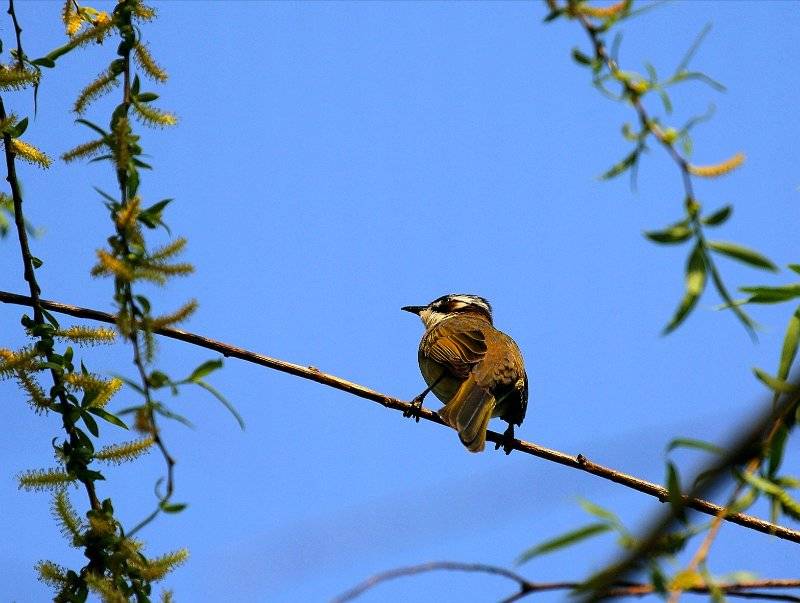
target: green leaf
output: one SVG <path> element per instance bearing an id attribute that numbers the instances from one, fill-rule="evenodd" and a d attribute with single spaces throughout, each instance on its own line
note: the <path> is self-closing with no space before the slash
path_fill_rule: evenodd
<path id="1" fill-rule="evenodd" d="M 665 111 L 668 115 L 672 113 L 673 107 L 669 96 L 667 92 L 661 88 L 658 88 L 657 90 Z"/>
<path id="2" fill-rule="evenodd" d="M 785 425 L 781 425 L 775 433 L 770 442 L 768 453 L 768 475 L 773 478 L 782 464 L 782 462 L 789 431 Z M 786 486 L 787 484 L 781 484 Z"/>
<path id="3" fill-rule="evenodd" d="M 592 65 L 592 59 L 588 56 L 582 52 L 576 47 L 572 49 L 572 57 L 575 62 L 582 65 L 588 66 Z"/>
<path id="4" fill-rule="evenodd" d="M 517 559 L 517 564 L 522 564 L 537 556 L 555 551 L 564 547 L 572 545 L 591 537 L 611 530 L 611 527 L 606 523 L 593 523 L 553 538 L 527 550 Z"/>
<path id="5" fill-rule="evenodd" d="M 782 347 L 781 355 L 778 373 L 778 377 L 783 380 L 787 380 L 789 375 L 790 370 L 798 349 L 798 341 L 800 341 L 800 307 L 798 307 L 790 318 L 787 328 Z"/>
<path id="6" fill-rule="evenodd" d="M 731 242 L 717 241 L 708 241 L 706 246 L 717 252 L 757 268 L 768 270 L 774 272 L 778 272 L 778 267 L 770 260 L 758 252 Z"/>
<path id="7" fill-rule="evenodd" d="M 206 382 L 198 379 L 192 381 L 207 391 L 220 401 L 223 405 L 234 417 L 242 430 L 245 430 L 245 422 L 233 405 L 215 388 Z"/>
<path id="8" fill-rule="evenodd" d="M 81 416 L 87 428 L 94 437 L 99 437 L 99 430 L 96 421 L 92 418 L 90 414 L 83 412 Z"/>
<path id="9" fill-rule="evenodd" d="M 136 97 L 137 101 L 142 102 L 150 102 L 158 99 L 159 95 L 155 93 L 149 92 L 145 92 L 137 95 Z"/>
<path id="10" fill-rule="evenodd" d="M 797 390 L 795 385 L 789 383 L 782 379 L 777 378 L 758 368 L 754 368 L 753 371 L 756 377 L 772 390 L 777 393 L 791 393 Z"/>
<path id="11" fill-rule="evenodd" d="M 788 264 L 788 268 L 796 273 L 800 274 L 800 264 Z"/>
<path id="12" fill-rule="evenodd" d="M 607 180 L 615 178 L 629 169 L 636 163 L 641 148 L 637 147 L 637 148 L 600 176 L 600 180 Z"/>
<path id="13" fill-rule="evenodd" d="M 671 440 L 666 449 L 667 454 L 668 453 L 677 448 L 689 448 L 701 450 L 714 454 L 724 454 L 724 449 L 718 446 L 702 440 L 689 438 L 676 438 Z"/>
<path id="14" fill-rule="evenodd" d="M 99 407 L 92 407 L 88 409 L 88 412 L 93 414 L 109 422 L 122 428 L 127 430 L 128 427 L 121 419 Z"/>
<path id="15" fill-rule="evenodd" d="M 19 138 L 24 134 L 27 129 L 29 121 L 27 117 L 25 117 L 8 130 L 8 134 L 13 138 Z"/>
<path id="16" fill-rule="evenodd" d="M 157 370 L 153 370 L 147 378 L 148 384 L 155 389 L 159 389 L 172 382 L 169 376 L 162 372 Z"/>
<path id="17" fill-rule="evenodd" d="M 669 502 L 676 518 L 683 523 L 687 522 L 686 512 L 682 495 L 679 477 L 677 467 L 671 462 L 667 462 L 667 485 Z"/>
<path id="18" fill-rule="evenodd" d="M 43 261 L 39 258 L 34 256 L 31 256 L 31 261 L 33 265 L 34 268 L 38 268 L 42 266 L 43 265 Z"/>
<path id="19" fill-rule="evenodd" d="M 168 513 L 178 513 L 182 511 L 189 505 L 185 503 L 169 503 L 163 502 L 158 506 L 163 512 Z"/>
<path id="20" fill-rule="evenodd" d="M 692 237 L 693 233 L 692 229 L 685 224 L 680 223 L 660 231 L 644 231 L 644 236 L 654 242 L 662 244 L 676 244 L 684 242 L 688 240 Z"/>
<path id="21" fill-rule="evenodd" d="M 763 286 L 745 287 L 739 288 L 743 292 L 751 294 L 751 298 L 748 298 L 747 303 L 780 303 L 800 296 L 800 283 L 794 285 L 790 285 L 774 287 Z"/>
<path id="22" fill-rule="evenodd" d="M 97 133 L 104 137 L 108 136 L 108 133 L 99 126 L 87 120 L 80 118 L 81 119 L 76 119 L 76 123 L 79 123 L 88 127 L 93 130 Z M 101 191 L 95 187 L 95 190 Z"/>
<path id="23" fill-rule="evenodd" d="M 214 371 L 221 368 L 223 365 L 223 360 L 221 359 L 215 359 L 204 362 L 196 368 L 186 380 L 187 381 L 195 382 L 200 379 L 208 375 Z"/>
<path id="24" fill-rule="evenodd" d="M 722 92 L 726 91 L 726 87 L 721 83 L 715 80 L 706 74 L 701 72 L 696 72 L 684 71 L 678 74 L 669 79 L 667 83 L 677 83 L 683 81 L 695 80 L 706 84 L 717 91 Z"/>
<path id="25" fill-rule="evenodd" d="M 55 67 L 55 61 L 47 57 L 41 57 L 30 62 L 34 65 L 49 68 Z"/>
<path id="26" fill-rule="evenodd" d="M 705 287 L 707 278 L 705 261 L 701 247 L 696 244 L 687 261 L 685 282 L 686 292 L 669 324 L 665 327 L 662 333 L 665 335 L 675 330 L 685 319 L 694 308 Z"/>
<path id="27" fill-rule="evenodd" d="M 732 213 L 733 209 L 731 205 L 727 205 L 701 220 L 704 225 L 711 226 L 717 226 L 723 224 L 729 218 Z"/>
<path id="28" fill-rule="evenodd" d="M 707 34 L 709 33 L 712 27 L 712 23 L 707 23 L 701 31 L 696 37 L 692 44 L 680 61 L 675 72 L 677 74 L 686 70 L 691 60 L 699 48 Z"/>
<path id="29" fill-rule="evenodd" d="M 590 501 L 582 498 L 578 501 L 584 511 L 598 518 L 616 526 L 622 527 L 622 523 L 617 515 Z"/>

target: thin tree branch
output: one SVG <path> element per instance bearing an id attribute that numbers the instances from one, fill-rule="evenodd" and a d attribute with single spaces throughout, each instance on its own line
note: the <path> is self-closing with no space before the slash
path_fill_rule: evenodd
<path id="1" fill-rule="evenodd" d="M 533 593 L 560 590 L 572 591 L 581 588 L 582 582 L 532 582 L 516 573 L 501 567 L 478 563 L 434 562 L 394 569 L 374 575 L 351 589 L 333 599 L 331 603 L 346 603 L 355 599 L 371 589 L 385 582 L 399 578 L 412 576 L 435 571 L 455 571 L 486 574 L 503 577 L 517 583 L 519 587 L 518 592 L 502 600 L 501 603 L 513 603 Z M 723 583 L 716 584 L 716 588 L 732 597 L 781 601 L 800 602 L 800 597 L 784 594 L 755 592 L 755 589 L 790 588 L 800 588 L 800 580 L 788 579 L 773 579 Z M 653 585 L 648 584 L 621 582 L 607 588 L 602 598 L 639 597 L 654 593 Z M 694 587 L 686 591 L 698 594 L 708 594 L 711 590 L 707 587 Z"/>
<path id="2" fill-rule="evenodd" d="M 304 366 L 269 357 L 196 334 L 173 328 L 161 328 L 153 332 L 160 335 L 218 352 L 227 357 L 232 357 L 322 384 L 377 403 L 387 408 L 404 412 L 416 413 L 421 418 L 441 425 L 445 425 L 436 412 L 423 407 L 417 411 L 411 404 L 338 377 L 323 372 L 312 366 Z M 512 449 L 597 476 L 654 497 L 663 503 L 669 500 L 668 490 L 662 486 L 593 462 L 581 454 L 574 456 L 529 442 L 514 439 Z M 800 544 L 800 532 L 744 513 L 737 513 L 725 516 L 725 520 L 763 533 Z M 47 300 L 40 300 L 42 307 L 55 312 L 79 318 L 115 324 L 115 317 L 109 313 Z M 684 506 L 712 516 L 725 513 L 725 507 L 699 498 L 684 496 Z M 0 290 L 0 302 L 28 306 L 32 304 L 31 298 Z M 487 440 L 502 445 L 505 441 L 505 436 L 497 432 L 487 431 Z"/>
<path id="3" fill-rule="evenodd" d="M 30 292 L 29 306 L 33 308 L 34 322 L 38 325 L 45 324 L 40 297 L 41 289 L 36 278 L 33 257 L 30 249 L 23 209 L 23 199 L 18 177 L 16 172 L 15 157 L 11 135 L 4 131 L 2 135 L 7 173 L 6 179 L 9 184 L 13 201 L 15 222 L 23 266 L 23 275 Z M 18 57 L 16 69 L 20 70 L 24 68 L 21 34 L 22 30 L 16 16 L 13 0 L 9 0 L 9 6 L 7 12 L 12 18 L 15 30 Z M 92 509 L 98 510 L 101 507 L 94 484 L 90 479 L 79 478 L 85 489 Z M 61 405 L 66 409 L 67 401 L 64 393 L 63 380 L 57 371 L 51 369 L 50 374 Z M 73 422 L 65 411 L 62 415 L 63 428 L 68 435 L 73 446 L 78 446 L 78 438 Z M 7 115 L 3 101 L 0 96 L 0 120 L 5 120 Z M 51 359 L 52 352 L 47 352 L 47 360 Z"/>

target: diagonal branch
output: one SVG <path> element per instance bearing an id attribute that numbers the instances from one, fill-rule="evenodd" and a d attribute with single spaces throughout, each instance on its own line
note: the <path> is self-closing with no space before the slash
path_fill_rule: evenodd
<path id="1" fill-rule="evenodd" d="M 487 574 L 502 577 L 517 583 L 519 587 L 518 592 L 504 599 L 500 603 L 513 603 L 533 593 L 561 590 L 573 591 L 582 587 L 581 582 L 532 582 L 518 574 L 501 567 L 477 563 L 464 563 L 443 561 L 398 568 L 374 575 L 334 599 L 331 603 L 346 603 L 355 599 L 371 589 L 387 581 L 434 571 L 455 571 Z M 800 580 L 788 579 L 759 580 L 719 583 L 715 587 L 730 597 L 781 601 L 800 602 L 800 597 L 786 594 L 759 592 L 755 589 L 800 588 Z M 649 584 L 619 582 L 611 586 L 603 593 L 602 598 L 641 597 L 654 593 L 654 587 Z M 711 590 L 707 587 L 696 587 L 685 590 L 698 594 L 708 594 Z"/>
<path id="2" fill-rule="evenodd" d="M 269 357 L 196 334 L 173 328 L 161 328 L 154 332 L 160 335 L 218 352 L 227 357 L 232 357 L 319 383 L 380 404 L 386 408 L 416 414 L 425 420 L 444 425 L 437 413 L 425 408 L 415 409 L 411 404 L 330 374 L 324 373 L 312 366 L 304 366 Z M 574 456 L 522 440 L 514 440 L 512 449 L 597 476 L 654 497 L 663 502 L 669 501 L 669 492 L 665 487 L 593 462 L 581 454 Z M 744 513 L 725 514 L 725 507 L 700 498 L 684 496 L 684 506 L 711 516 L 725 515 L 725 520 L 759 532 L 776 536 L 800 544 L 800 532 Z M 115 317 L 109 313 L 47 300 L 38 300 L 42 307 L 55 312 L 80 318 L 115 324 Z M 0 291 L 0 302 L 28 306 L 34 303 L 31 298 L 16 294 Z M 487 440 L 502 445 L 506 438 L 497 432 L 487 431 Z"/>

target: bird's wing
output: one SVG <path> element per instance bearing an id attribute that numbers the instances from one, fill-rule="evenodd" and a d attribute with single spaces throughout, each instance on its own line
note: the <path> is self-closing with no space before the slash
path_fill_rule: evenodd
<path id="1" fill-rule="evenodd" d="M 449 325 L 445 322 L 436 327 L 429 339 L 429 347 L 426 351 L 428 356 L 436 362 L 446 367 L 455 375 L 464 379 L 470 372 L 475 364 L 479 363 L 485 356 L 487 349 L 486 341 L 483 332 L 478 329 L 463 329 L 455 325 Z"/>

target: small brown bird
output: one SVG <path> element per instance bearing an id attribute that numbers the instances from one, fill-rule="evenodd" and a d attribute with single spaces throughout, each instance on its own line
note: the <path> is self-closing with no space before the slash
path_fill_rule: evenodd
<path id="1" fill-rule="evenodd" d="M 495 415 L 508 423 L 503 446 L 506 454 L 510 453 L 514 435 L 514 425 L 521 425 L 526 413 L 528 393 L 528 381 L 521 352 L 512 338 L 493 327 L 491 306 L 487 300 L 479 296 L 464 294 L 444 295 L 425 306 L 406 306 L 401 309 L 420 316 L 426 329 L 419 346 L 418 357 L 421 372 L 428 388 L 413 400 L 414 406 L 419 407 L 430 390 L 446 405 L 439 412 L 440 417 L 450 426 L 457 430 L 461 441 L 472 453 L 484 450 L 488 422 Z"/>

